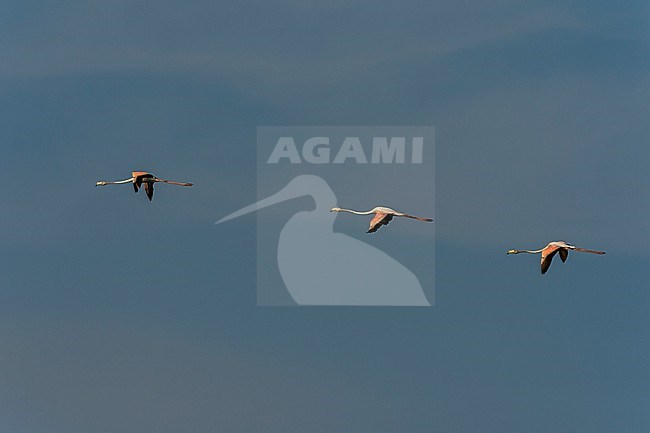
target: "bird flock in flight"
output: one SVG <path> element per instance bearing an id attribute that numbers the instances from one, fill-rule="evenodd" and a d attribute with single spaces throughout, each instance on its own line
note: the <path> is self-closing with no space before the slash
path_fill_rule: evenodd
<path id="1" fill-rule="evenodd" d="M 507 254 L 518 254 L 522 253 L 533 254 L 541 253 L 541 273 L 545 274 L 548 270 L 554 255 L 559 254 L 560 258 L 563 263 L 567 260 L 569 251 L 575 251 L 601 255 L 606 253 L 602 251 L 586 249 L 574 246 L 569 244 L 564 241 L 554 241 L 549 243 L 544 247 L 537 250 L 524 250 L 510 249 Z M 432 222 L 433 219 L 414 216 L 388 207 L 379 206 L 367 211 L 357 211 L 334 206 L 329 212 L 345 212 L 360 215 L 374 215 L 370 223 L 367 233 L 373 233 L 383 226 L 389 224 L 394 217 L 403 217 L 425 222 Z M 118 181 L 97 181 L 95 186 L 101 186 L 132 183 L 136 193 L 144 186 L 145 192 L 150 202 L 153 198 L 154 186 L 155 182 L 160 182 L 179 186 L 190 187 L 194 184 L 187 182 L 181 182 L 164 179 L 159 178 L 151 173 L 142 171 L 133 171 L 130 178 Z"/>

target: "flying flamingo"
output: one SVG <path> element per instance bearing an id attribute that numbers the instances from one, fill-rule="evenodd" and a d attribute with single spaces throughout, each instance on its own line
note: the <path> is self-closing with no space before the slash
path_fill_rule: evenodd
<path id="1" fill-rule="evenodd" d="M 512 254 L 527 253 L 534 254 L 541 253 L 541 273 L 545 274 L 549 268 L 552 260 L 556 253 L 558 253 L 563 263 L 567 261 L 569 249 L 570 250 L 589 253 L 601 255 L 605 254 L 605 252 L 581 248 L 568 244 L 564 241 L 555 241 L 550 243 L 546 246 L 538 250 L 520 250 L 512 249 L 507 252 L 507 254 Z"/>
<path id="2" fill-rule="evenodd" d="M 423 218 L 411 215 L 386 207 L 379 206 L 367 211 L 358 211 L 337 207 L 333 207 L 329 212 L 347 212 L 359 215 L 367 215 L 374 214 L 374 216 L 370 223 L 367 233 L 374 233 L 383 225 L 388 225 L 391 220 L 395 217 L 404 217 L 418 220 L 420 221 L 431 222 L 434 220 L 430 218 Z"/>
<path id="3" fill-rule="evenodd" d="M 158 178 L 151 173 L 140 171 L 132 171 L 132 177 L 121 181 L 97 181 L 95 186 L 102 186 L 116 184 L 124 184 L 132 182 L 136 194 L 141 186 L 144 184 L 144 188 L 147 196 L 150 201 L 152 200 L 154 191 L 154 182 L 162 182 L 170 184 L 189 187 L 193 185 L 192 183 L 184 182 L 180 182 Z"/>

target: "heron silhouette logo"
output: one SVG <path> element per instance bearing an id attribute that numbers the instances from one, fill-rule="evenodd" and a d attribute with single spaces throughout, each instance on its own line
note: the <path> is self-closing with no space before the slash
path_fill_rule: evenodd
<path id="1" fill-rule="evenodd" d="M 431 306 L 417 275 L 400 260 L 389 255 L 386 251 L 359 238 L 335 231 L 334 224 L 338 214 L 329 211 L 340 204 L 332 188 L 323 177 L 337 178 L 342 170 L 354 174 L 350 167 L 342 167 L 338 170 L 326 169 L 321 164 L 319 175 L 303 171 L 312 171 L 287 156 L 283 170 L 276 169 L 283 163 L 278 161 L 278 137 L 287 141 L 286 137 L 307 135 L 332 138 L 350 135 L 349 127 L 319 127 L 316 132 L 313 127 L 266 127 L 258 129 L 258 201 L 220 219 L 216 225 L 258 211 L 258 304 L 263 305 L 333 305 L 368 306 Z M 269 301 L 266 285 L 272 285 L 273 273 L 279 275 L 288 297 Z M 384 232 L 366 235 L 365 230 L 370 219 L 353 218 L 365 236 L 383 236 Z M 377 128 L 362 127 L 353 131 L 359 136 L 377 136 Z M 422 165 L 422 149 L 420 146 L 409 160 Z M 287 179 L 286 167 L 301 167 L 303 173 L 297 173 Z M 295 200 L 304 197 L 312 198 L 314 206 L 310 210 L 302 209 L 306 200 Z M 409 221 L 389 227 L 392 231 L 408 226 Z M 268 151 L 274 145 L 276 161 L 270 160 Z M 291 209 L 290 217 L 279 208 L 283 204 Z M 270 217 L 265 208 L 277 210 Z M 269 194 L 269 184 L 274 184 L 275 191 Z M 421 241 L 421 237 L 410 232 L 414 239 Z M 431 226 L 423 225 L 417 229 L 426 230 Z M 399 146 L 393 155 L 400 155 Z M 399 170 L 406 169 L 403 162 Z M 266 213 L 263 219 L 259 216 L 262 212 Z M 342 146 L 339 154 L 346 151 Z M 427 263 L 432 269 L 434 263 Z"/>

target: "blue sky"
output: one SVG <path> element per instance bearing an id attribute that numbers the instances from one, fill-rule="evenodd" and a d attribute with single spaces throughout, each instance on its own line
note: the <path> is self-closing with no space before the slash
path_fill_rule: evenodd
<path id="1" fill-rule="evenodd" d="M 648 430 L 649 299 L 648 170 L 649 9 L 646 2 L 342 2 L 74 2 L 6 2 L 0 18 L 0 116 L 2 204 L 0 211 L 0 430 L 18 432 L 338 431 L 551 432 L 643 432 Z M 260 125 L 434 125 L 436 129 L 436 305 L 432 308 L 256 308 L 255 214 L 215 227 L 212 222 L 256 200 L 256 128 Z M 566 264 L 555 263 L 542 278 L 537 257 L 504 255 L 508 248 L 538 248 L 558 238 L 608 252 L 604 257 L 572 254 Z M 95 188 L 95 180 L 126 178 L 132 169 L 150 170 L 163 177 L 194 182 L 192 189 L 159 186 L 153 203 L 126 187 Z M 286 210 L 296 210 L 307 201 L 295 201 Z"/>

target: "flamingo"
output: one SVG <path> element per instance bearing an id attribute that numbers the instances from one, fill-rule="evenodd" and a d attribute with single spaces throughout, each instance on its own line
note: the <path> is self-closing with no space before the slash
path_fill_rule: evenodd
<path id="1" fill-rule="evenodd" d="M 95 187 L 116 184 L 124 184 L 132 182 L 135 192 L 137 193 L 140 187 L 144 184 L 144 188 L 149 201 L 152 201 L 154 190 L 154 182 L 162 182 L 170 184 L 189 187 L 194 184 L 187 182 L 180 182 L 169 180 L 159 178 L 151 173 L 140 171 L 132 171 L 132 177 L 124 180 L 116 181 L 96 181 Z"/>
<path id="2" fill-rule="evenodd" d="M 393 217 L 404 217 L 418 220 L 420 221 L 431 222 L 434 220 L 430 218 L 423 218 L 411 215 L 387 207 L 379 206 L 367 211 L 358 211 L 337 207 L 333 207 L 329 212 L 346 212 L 361 215 L 367 215 L 374 214 L 374 216 L 370 223 L 367 233 L 374 233 L 383 225 L 388 225 Z"/>
<path id="3" fill-rule="evenodd" d="M 564 241 L 554 241 L 547 244 L 545 247 L 538 250 L 520 250 L 512 249 L 507 252 L 507 254 L 512 254 L 527 253 L 534 254 L 541 253 L 541 273 L 545 274 L 549 268 L 552 260 L 556 253 L 558 253 L 563 263 L 567 261 L 569 250 L 601 255 L 606 253 L 603 251 L 591 250 L 577 247 L 569 244 Z"/>

